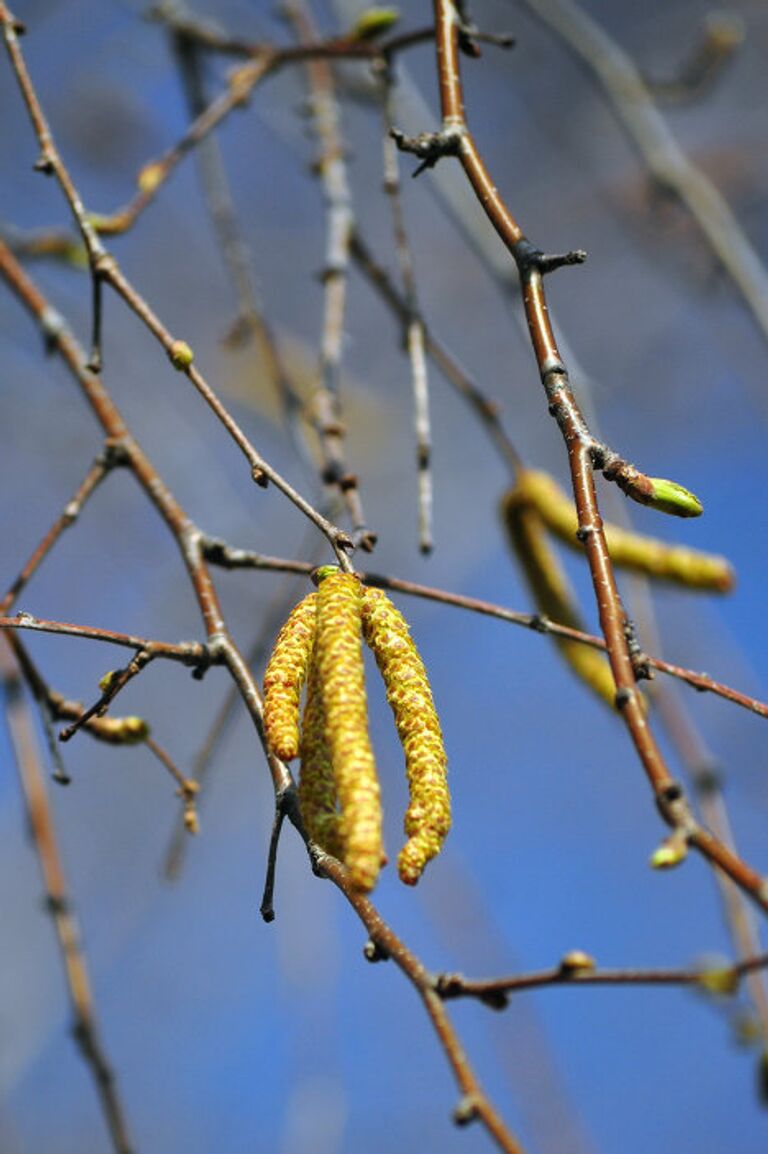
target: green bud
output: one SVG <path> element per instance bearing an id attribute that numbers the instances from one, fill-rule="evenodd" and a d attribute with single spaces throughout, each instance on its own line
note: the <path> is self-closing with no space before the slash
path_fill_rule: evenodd
<path id="1" fill-rule="evenodd" d="M 687 845 L 684 839 L 673 836 L 661 843 L 651 855 L 649 861 L 651 868 L 658 869 L 668 869 L 676 867 L 684 861 L 688 852 Z"/>
<path id="2" fill-rule="evenodd" d="M 400 19 L 399 9 L 388 7 L 372 6 L 361 13 L 350 29 L 347 38 L 353 41 L 365 41 L 374 39 L 386 32 Z"/>
<path id="3" fill-rule="evenodd" d="M 110 670 L 99 680 L 98 684 L 103 693 L 105 693 L 112 688 L 113 681 L 118 675 L 118 670 Z"/>
<path id="4" fill-rule="evenodd" d="M 652 493 L 648 502 L 653 508 L 665 513 L 681 517 L 696 517 L 701 515 L 704 507 L 695 495 L 677 483 L 661 478 L 649 478 L 652 488 Z"/>
<path id="5" fill-rule="evenodd" d="M 171 362 L 176 370 L 183 371 L 190 367 L 194 359 L 194 354 L 188 343 L 178 340 L 173 342 L 168 351 L 168 355 Z"/>

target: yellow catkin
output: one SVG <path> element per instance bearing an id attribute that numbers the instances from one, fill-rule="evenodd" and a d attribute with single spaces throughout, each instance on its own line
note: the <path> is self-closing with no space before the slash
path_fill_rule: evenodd
<path id="1" fill-rule="evenodd" d="M 313 592 L 303 599 L 292 611 L 279 633 L 264 675 L 264 727 L 270 746 L 281 760 L 290 761 L 299 753 L 299 704 L 302 687 L 306 677 L 315 638 L 317 594 Z"/>
<path id="2" fill-rule="evenodd" d="M 584 627 L 575 605 L 574 594 L 556 556 L 548 545 L 543 524 L 537 512 L 517 490 L 511 490 L 502 501 L 502 513 L 512 546 L 535 598 L 538 609 L 556 623 L 583 631 Z M 580 679 L 588 685 L 596 695 L 613 707 L 616 693 L 615 683 L 607 659 L 599 652 L 581 643 L 565 638 L 555 637 L 555 641 L 562 655 Z"/>
<path id="3" fill-rule="evenodd" d="M 654 578 L 680 584 L 692 589 L 719 592 L 728 592 L 734 586 L 734 571 L 725 558 L 657 540 L 606 522 L 604 527 L 609 554 L 614 564 Z M 520 475 L 515 492 L 520 500 L 527 500 L 537 511 L 548 528 L 565 543 L 576 550 L 580 548 L 577 538 L 578 520 L 573 501 L 547 472 L 527 470 Z"/>
<path id="4" fill-rule="evenodd" d="M 307 694 L 302 723 L 300 749 L 301 762 L 298 792 L 300 810 L 307 834 L 318 846 L 344 861 L 344 851 L 340 833 L 335 777 L 325 734 L 325 717 L 315 661 L 313 659 L 307 682 Z"/>
<path id="5" fill-rule="evenodd" d="M 451 826 L 450 797 L 446 774 L 447 761 L 439 722 L 425 668 L 410 634 L 406 621 L 382 590 L 365 588 L 363 593 L 362 616 L 364 638 L 374 654 L 386 688 L 387 696 L 405 754 L 410 797 L 404 825 L 408 840 L 398 856 L 398 871 L 402 882 L 412 885 L 418 881 L 428 861 L 438 854 Z"/>
<path id="6" fill-rule="evenodd" d="M 384 856 L 379 782 L 368 732 L 366 695 L 361 632 L 362 585 L 354 575 L 335 571 L 323 575 L 318 587 L 315 656 L 325 718 L 325 734 L 341 810 L 339 826 L 345 862 L 355 888 L 367 893 L 375 885 Z"/>

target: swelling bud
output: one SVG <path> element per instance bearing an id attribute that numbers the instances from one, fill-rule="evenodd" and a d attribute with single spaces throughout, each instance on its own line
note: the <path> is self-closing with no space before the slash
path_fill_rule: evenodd
<path id="1" fill-rule="evenodd" d="M 704 507 L 695 495 L 677 483 L 661 478 L 649 478 L 651 489 L 648 499 L 648 504 L 659 511 L 672 515 L 682 517 L 696 517 L 701 515 Z"/>

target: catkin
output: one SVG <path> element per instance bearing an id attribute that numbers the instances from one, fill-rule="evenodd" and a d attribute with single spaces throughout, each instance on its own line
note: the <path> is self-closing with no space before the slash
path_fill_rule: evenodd
<path id="1" fill-rule="evenodd" d="M 575 598 L 566 576 L 546 539 L 544 526 L 537 512 L 516 488 L 506 495 L 502 503 L 502 514 L 513 547 L 540 611 L 556 623 L 582 631 L 584 627 L 575 604 Z M 579 677 L 603 700 L 613 707 L 615 703 L 616 687 L 609 664 L 601 654 L 586 645 L 567 638 L 555 637 L 555 641 L 564 658 Z"/>
<path id="2" fill-rule="evenodd" d="M 339 826 L 344 860 L 355 888 L 368 893 L 375 884 L 384 857 L 379 783 L 368 733 L 366 695 L 361 633 L 362 586 L 354 575 L 334 571 L 323 575 L 318 587 L 315 657 L 325 719 L 325 736 L 334 774 L 341 811 Z"/>
<path id="3" fill-rule="evenodd" d="M 720 592 L 728 592 L 734 585 L 734 571 L 726 558 L 671 544 L 605 522 L 604 528 L 608 550 L 614 564 L 654 578 L 677 583 L 692 589 Z M 578 520 L 573 502 L 550 475 L 542 471 L 526 470 L 521 473 L 515 491 L 516 499 L 528 503 L 535 508 L 548 528 L 574 550 L 580 547 L 577 538 Z"/>
<path id="4" fill-rule="evenodd" d="M 407 884 L 416 884 L 428 861 L 438 854 L 451 825 L 450 798 L 446 775 L 446 759 L 441 730 L 425 668 L 410 634 L 406 621 L 382 590 L 365 588 L 362 600 L 362 621 L 364 638 L 374 654 L 386 688 L 387 696 L 405 754 L 410 797 L 404 825 L 408 840 L 398 856 L 398 870 L 401 880 Z"/>
<path id="5" fill-rule="evenodd" d="M 317 594 L 313 592 L 306 597 L 294 608 L 279 633 L 264 675 L 264 727 L 270 746 L 281 760 L 290 761 L 299 753 L 299 703 L 302 687 L 306 677 L 315 638 L 317 614 Z"/>
<path id="6" fill-rule="evenodd" d="M 335 779 L 325 734 L 325 715 L 318 678 L 316 661 L 312 660 L 307 682 L 307 693 L 302 722 L 300 749 L 301 764 L 298 791 L 300 810 L 308 837 L 323 849 L 343 861 L 344 851 L 340 832 Z"/>

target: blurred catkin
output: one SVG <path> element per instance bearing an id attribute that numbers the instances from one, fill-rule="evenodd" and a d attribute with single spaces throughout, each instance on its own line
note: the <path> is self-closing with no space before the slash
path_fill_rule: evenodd
<path id="1" fill-rule="evenodd" d="M 502 502 L 502 514 L 512 547 L 534 596 L 538 609 L 556 623 L 582 631 L 584 627 L 576 606 L 575 596 L 555 554 L 547 542 L 544 524 L 525 493 L 516 488 L 506 494 Z M 605 657 L 592 648 L 567 638 L 555 637 L 555 641 L 562 655 L 580 679 L 588 685 L 596 695 L 613 708 L 615 704 L 616 687 L 610 667 Z"/>
<path id="2" fill-rule="evenodd" d="M 728 592 L 734 585 L 733 569 L 725 558 L 677 545 L 672 545 L 606 522 L 604 528 L 609 553 L 614 564 L 656 579 L 677 583 L 691 589 L 719 592 Z M 573 501 L 548 473 L 526 469 L 520 475 L 514 491 L 516 501 L 527 502 L 536 510 L 548 529 L 574 550 L 580 548 L 577 538 L 578 520 Z"/>
<path id="3" fill-rule="evenodd" d="M 441 730 L 425 668 L 410 634 L 406 621 L 382 590 L 365 588 L 362 600 L 362 618 L 364 638 L 374 654 L 386 688 L 387 696 L 405 754 L 410 797 L 404 825 L 408 840 L 398 856 L 399 877 L 407 884 L 416 884 L 428 861 L 439 853 L 451 824 L 450 798 L 446 775 L 447 762 Z"/>

